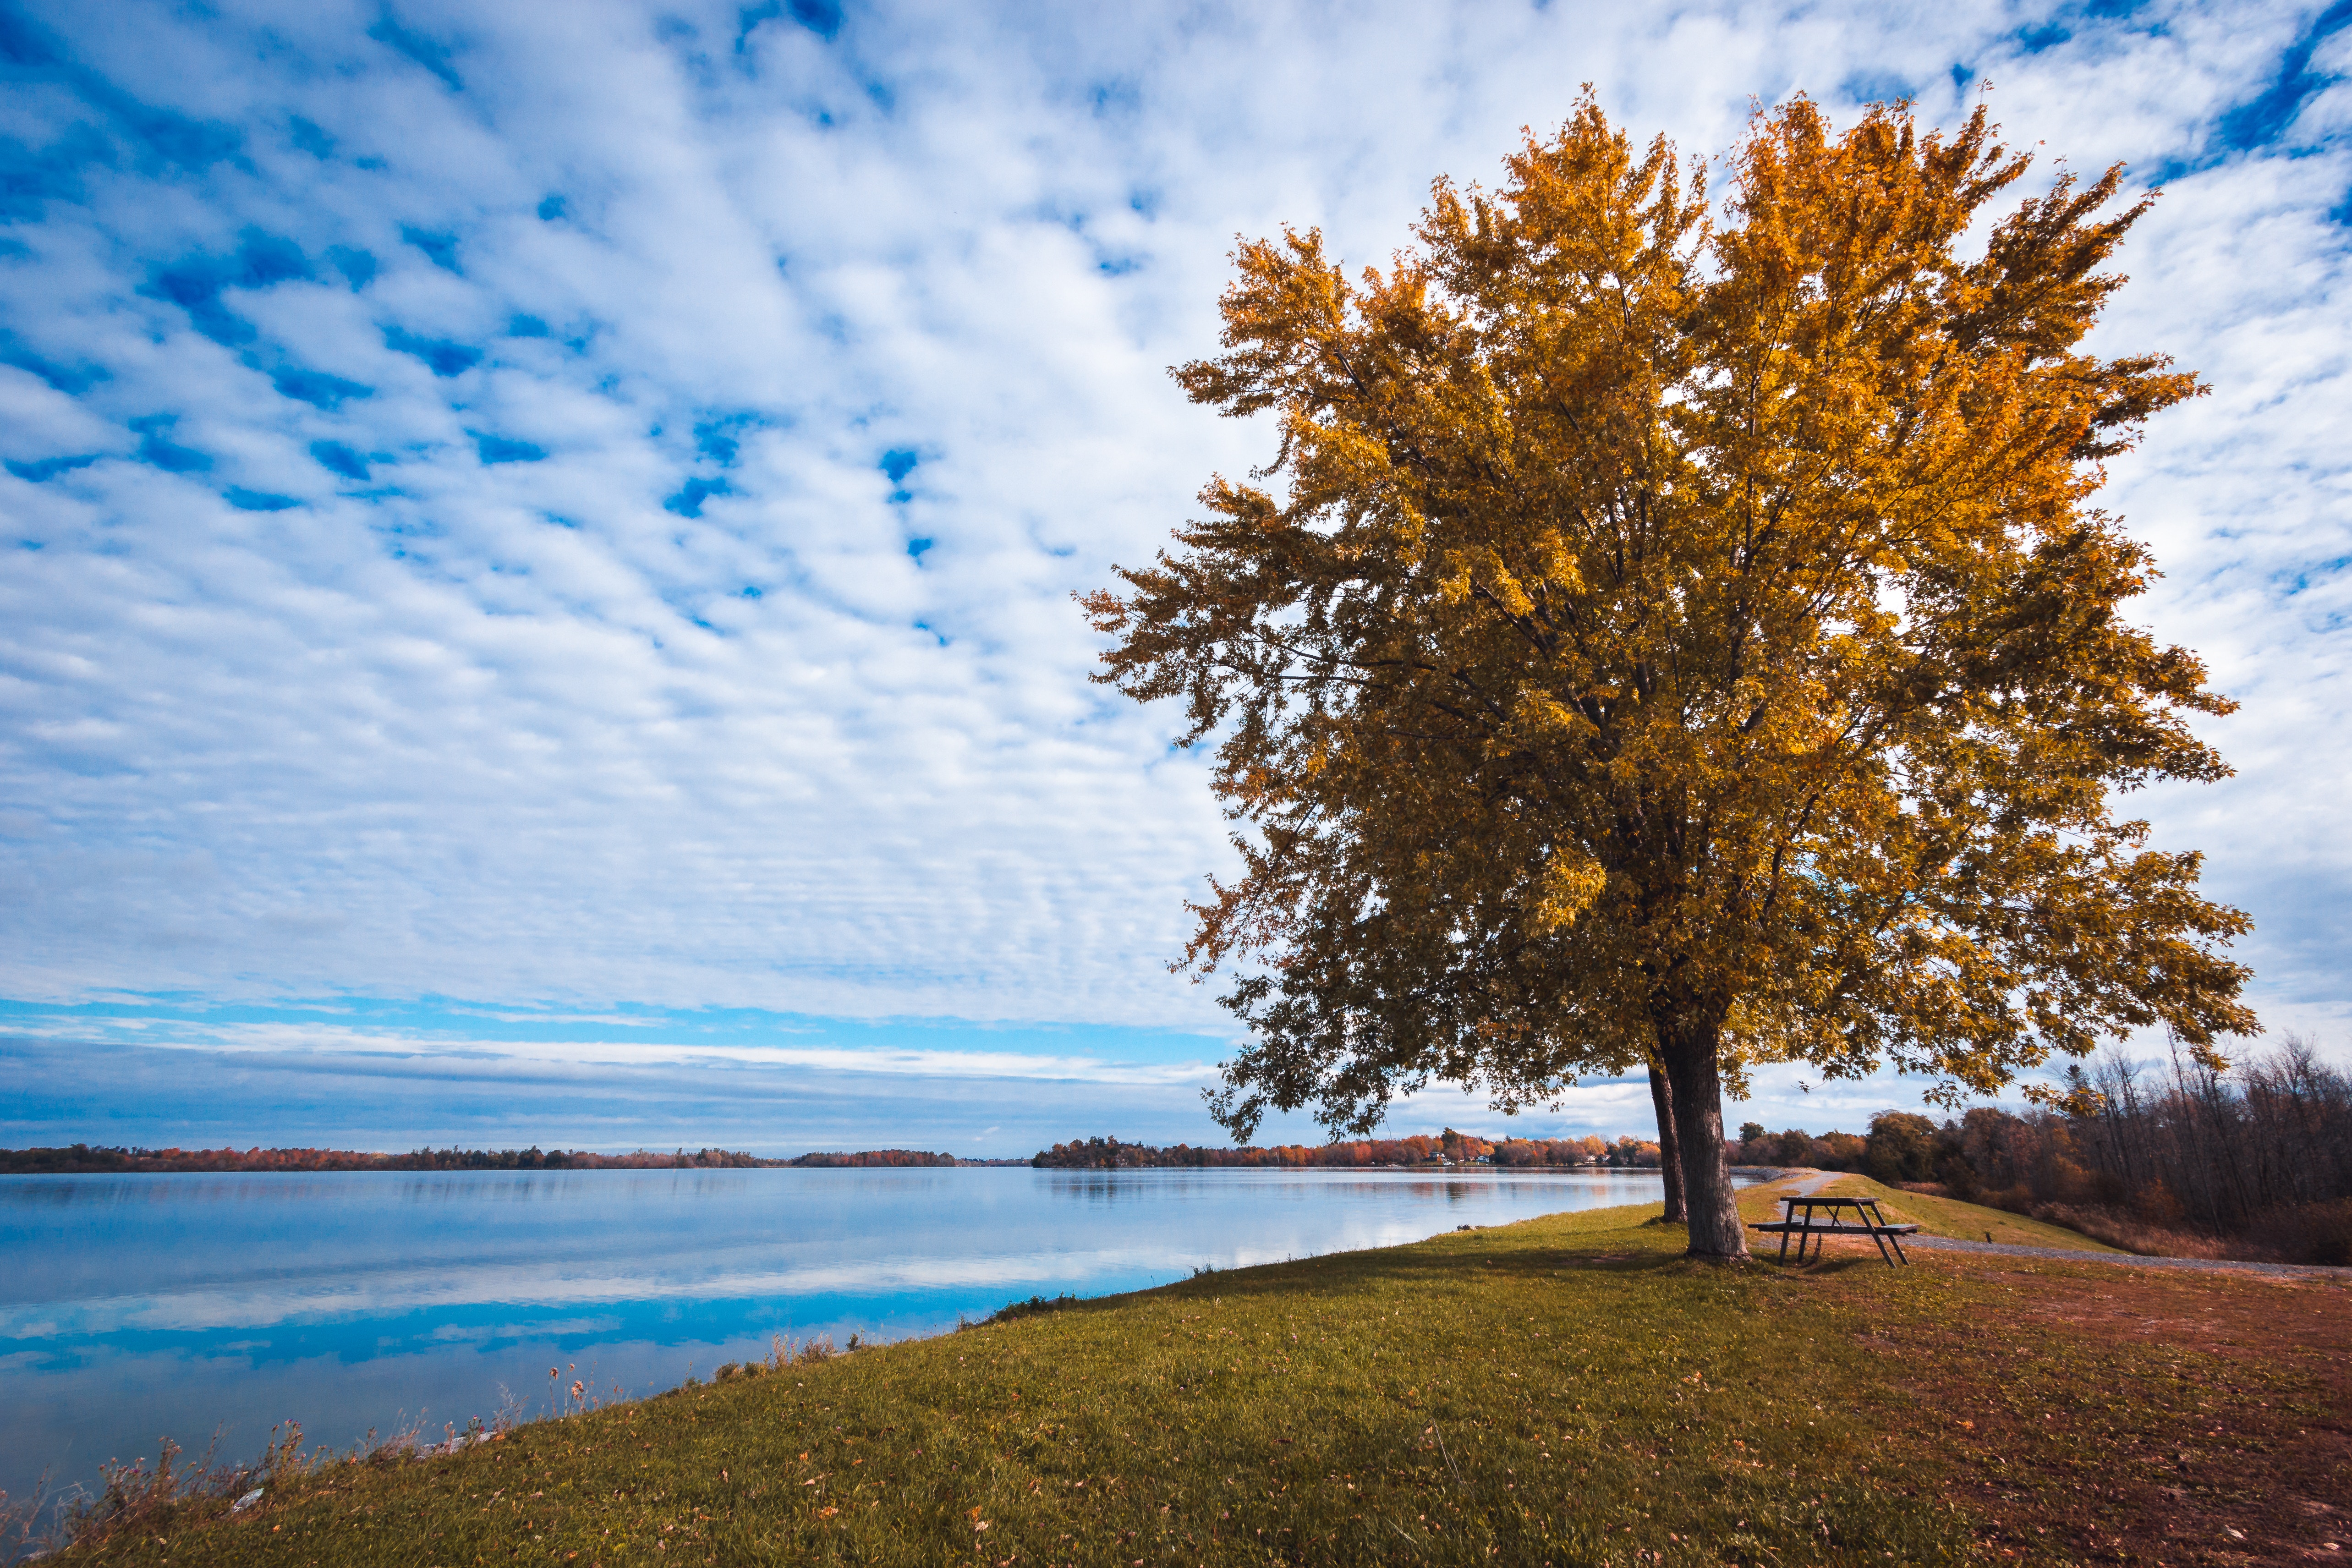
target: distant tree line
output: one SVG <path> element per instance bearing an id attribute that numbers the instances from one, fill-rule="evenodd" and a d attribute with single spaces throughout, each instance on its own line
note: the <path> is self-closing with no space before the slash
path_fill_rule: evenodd
<path id="1" fill-rule="evenodd" d="M 307 1148 L 189 1150 L 78 1144 L 0 1151 L 0 1173 L 166 1173 L 178 1172 L 374 1171 L 464 1170 L 468 1171 L 701 1168 L 746 1168 L 793 1163 L 717 1149 L 607 1154 L 581 1151 L 423 1149 L 404 1154 Z"/>
<path id="2" fill-rule="evenodd" d="M 965 1163 L 950 1153 L 891 1149 L 854 1152 L 811 1152 L 784 1163 L 796 1167 L 814 1168 L 914 1167 L 950 1167 Z"/>
<path id="3" fill-rule="evenodd" d="M 1492 1163 L 1504 1166 L 1547 1166 L 1598 1165 L 1614 1168 L 1656 1168 L 1660 1163 L 1660 1147 L 1656 1142 L 1622 1135 L 1612 1143 L 1591 1135 L 1576 1140 L 1506 1139 L 1492 1144 Z"/>
<path id="4" fill-rule="evenodd" d="M 299 1171 L 382 1170 L 390 1156 L 380 1153 L 305 1148 L 194 1150 L 102 1146 L 77 1143 L 67 1146 L 0 1150 L 0 1173 L 83 1173 L 268 1170 Z"/>
<path id="5" fill-rule="evenodd" d="M 668 1154 L 641 1151 L 624 1154 L 603 1154 L 582 1151 L 541 1151 L 536 1146 L 523 1151 L 421 1150 L 408 1154 L 383 1157 L 379 1170 L 564 1170 L 706 1168 L 767 1168 L 791 1163 L 757 1157 L 747 1153 L 708 1148 L 689 1152 L 682 1149 Z"/>
<path id="6" fill-rule="evenodd" d="M 0 1173 L 164 1173 L 181 1172 L 341 1171 L 493 1171 L 540 1170 L 929 1167 L 968 1165 L 1027 1165 L 1028 1160 L 968 1160 L 948 1153 L 894 1149 L 808 1153 L 793 1159 L 772 1159 L 712 1148 L 613 1154 L 532 1147 L 521 1150 L 420 1149 L 405 1154 L 307 1148 L 196 1150 L 76 1145 L 0 1151 Z"/>
<path id="7" fill-rule="evenodd" d="M 1864 1167 L 1865 1138 L 1834 1131 L 1816 1137 L 1796 1128 L 1771 1134 L 1759 1123 L 1748 1122 L 1739 1129 L 1737 1142 L 1727 1142 L 1727 1155 L 1730 1164 L 1755 1167 L 1805 1167 L 1841 1171 L 1862 1171 Z"/>
<path id="8" fill-rule="evenodd" d="M 1037 1153 L 1028 1163 L 1043 1169 L 1328 1167 L 1363 1168 L 1475 1163 L 1510 1166 L 1601 1165 L 1622 1167 L 1656 1167 L 1660 1158 L 1656 1143 L 1622 1136 L 1612 1145 L 1595 1136 L 1576 1140 L 1486 1139 L 1448 1128 L 1440 1133 L 1307 1145 L 1199 1147 L 1181 1143 L 1171 1148 L 1124 1142 L 1114 1137 L 1094 1137 L 1055 1145 Z"/>

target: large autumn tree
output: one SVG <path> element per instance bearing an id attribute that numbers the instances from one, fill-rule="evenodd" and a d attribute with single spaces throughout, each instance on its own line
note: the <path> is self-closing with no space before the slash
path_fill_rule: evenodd
<path id="1" fill-rule="evenodd" d="M 1174 551 L 1085 603 L 1112 647 L 1102 677 L 1139 700 L 1183 699 L 1189 743 L 1212 742 L 1244 870 L 1202 902 L 1188 963 L 1239 974 L 1226 1000 L 1254 1033 L 1226 1069 L 1219 1118 L 1245 1138 L 1267 1107 L 1312 1107 L 1332 1131 L 1369 1131 L 1395 1093 L 1437 1079 L 1480 1090 L 1506 1110 L 1549 1100 L 1580 1077 L 1658 1066 L 1668 1082 L 1696 1256 L 1745 1254 L 1722 1148 L 1723 1083 L 1759 1062 L 1801 1060 L 1833 1077 L 1891 1063 L 1962 1096 L 2116 1033 L 2160 1024 L 2196 1051 L 2255 1024 L 2238 996 L 2247 973 L 2219 952 L 2247 921 L 2197 894 L 2198 855 L 2153 849 L 2113 797 L 2150 781 L 2225 775 L 2188 717 L 2228 712 L 2192 653 L 2158 644 L 2122 613 L 2152 572 L 2147 551 L 2093 504 L 2105 460 L 2198 384 L 2158 355 L 2098 358 L 2082 342 L 2121 279 L 2102 268 L 2145 204 L 2111 213 L 2120 173 L 2007 202 L 2029 162 L 2002 149 L 1981 110 L 1953 135 L 1920 132 L 1905 105 L 1874 107 L 1841 135 L 1804 100 L 1750 124 L 1717 217 L 1664 140 L 1635 149 L 1588 98 L 1555 138 L 1530 137 L 1493 194 L 1438 182 L 1412 250 L 1351 281 L 1314 232 L 1243 245 L 1223 308 L 1223 353 L 1174 373 L 1195 402 L 1278 421 L 1279 448 L 1256 484 L 1213 480 Z"/>

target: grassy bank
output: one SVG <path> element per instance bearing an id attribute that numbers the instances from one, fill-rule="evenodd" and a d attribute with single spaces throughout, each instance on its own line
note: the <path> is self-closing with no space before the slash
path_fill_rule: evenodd
<path id="1" fill-rule="evenodd" d="M 71 1560 L 240 1563 L 1212 1563 L 1272 1562 L 1902 1563 L 2151 1556 L 2174 1563 L 2340 1540 L 2324 1510 L 2345 1502 L 2347 1290 L 2221 1275 L 2148 1279 L 2111 1266 L 1931 1255 L 1898 1272 L 1841 1245 L 1821 1267 L 1710 1268 L 1680 1260 L 1681 1235 L 1625 1209 L 1562 1215 L 1401 1247 L 1203 1277 L 1166 1289 L 1021 1315 L 955 1334 L 778 1369 L 532 1427 L 448 1458 L 331 1467 L 274 1489 L 257 1507 L 74 1551 Z M 2016 1219 L 1937 1211 L 1958 1235 Z"/>

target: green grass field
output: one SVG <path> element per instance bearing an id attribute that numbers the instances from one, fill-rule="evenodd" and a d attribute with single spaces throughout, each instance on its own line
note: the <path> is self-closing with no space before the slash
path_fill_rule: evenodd
<path id="1" fill-rule="evenodd" d="M 1904 1348 L 1999 1305 L 2002 1289 L 1931 1267 L 1895 1271 L 1845 1253 L 1806 1271 L 1685 1263 L 1681 1232 L 1622 1209 L 1557 1216 L 1400 1247 L 1242 1270 L 683 1390 L 637 1404 L 531 1426 L 450 1458 L 327 1467 L 280 1488 L 244 1516 L 195 1518 L 70 1552 L 75 1560 L 240 1564 L 714 1563 L 1138 1564 L 1281 1563 L 1906 1564 L 1984 1560 L 1984 1513 L 1956 1490 L 1969 1466 L 1950 1440 L 1960 1426 L 1921 1396 Z M 2105 1387 L 2125 1373 L 2094 1358 L 2063 1375 Z M 1964 1234 L 1979 1215 L 1939 1215 Z"/>

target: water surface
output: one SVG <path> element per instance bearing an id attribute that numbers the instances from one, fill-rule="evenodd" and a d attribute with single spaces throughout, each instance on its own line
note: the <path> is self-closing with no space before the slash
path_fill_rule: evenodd
<path id="1" fill-rule="evenodd" d="M 511 1403 L 541 1413 L 554 1381 L 637 1396 L 767 1351 L 772 1335 L 893 1338 L 935 1332 L 1033 1294 L 1095 1295 L 1161 1284 L 1192 1272 L 1411 1241 L 1458 1226 L 1503 1223 L 1547 1212 L 1655 1200 L 1655 1173 L 1207 1171 L 1080 1172 L 956 1169 L 0 1176 L 0 1488 L 21 1499 L 47 1468 L 54 1483 L 89 1480 L 104 1459 L 152 1458 L 163 1435 L 197 1452 L 216 1437 L 221 1458 L 251 1458 L 278 1420 L 299 1420 L 309 1439 L 341 1447 L 416 1425 L 436 1435 Z"/>

